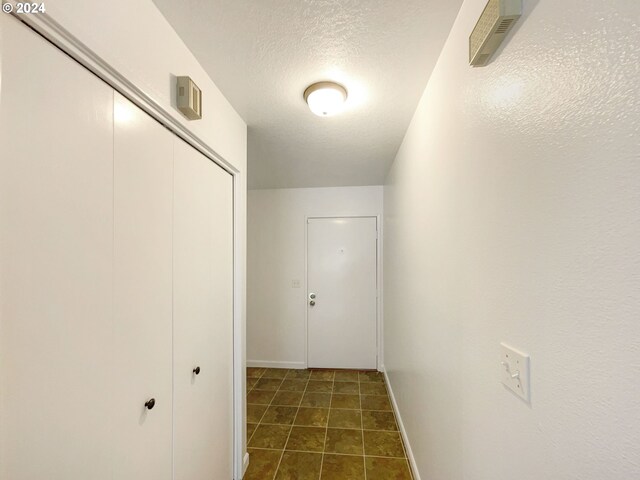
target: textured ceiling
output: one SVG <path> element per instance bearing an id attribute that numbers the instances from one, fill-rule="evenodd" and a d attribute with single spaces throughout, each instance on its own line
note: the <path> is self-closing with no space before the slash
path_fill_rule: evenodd
<path id="1" fill-rule="evenodd" d="M 269 188 L 368 185 L 381 184 L 400 144 L 420 97 L 463 0 L 153 0 L 249 127 L 248 154 L 250 188 Z M 349 91 L 346 110 L 337 117 L 318 118 L 310 112 L 303 99 L 303 91 L 309 84 L 322 80 L 334 80 L 344 85 Z"/>

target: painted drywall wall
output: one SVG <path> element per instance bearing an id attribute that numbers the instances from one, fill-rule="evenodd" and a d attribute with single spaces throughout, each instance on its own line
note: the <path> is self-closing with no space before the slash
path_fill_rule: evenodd
<path id="1" fill-rule="evenodd" d="M 169 112 L 179 121 L 202 139 L 228 162 L 242 172 L 246 166 L 246 124 L 223 95 L 196 59 L 151 0 L 113 0 L 106 2 L 97 1 L 58 0 L 47 3 L 47 15 L 68 31 Z M 189 75 L 202 90 L 203 118 L 198 121 L 188 121 L 175 107 L 175 76 Z"/>
<path id="2" fill-rule="evenodd" d="M 68 35 L 79 39 L 86 49 L 109 64 L 112 69 L 132 83 L 218 154 L 239 173 L 234 195 L 237 214 L 235 225 L 236 247 L 236 308 L 241 317 L 240 336 L 243 340 L 240 355 L 244 364 L 246 347 L 244 343 L 246 286 L 246 200 L 247 128 L 245 123 L 226 99 L 173 29 L 150 0 L 111 0 L 107 1 L 89 0 L 56 0 L 46 3 L 46 15 Z M 175 78 L 179 75 L 190 75 L 203 92 L 203 119 L 198 121 L 187 121 L 175 107 Z M 240 440 L 242 450 L 246 452 L 246 430 Z M 244 385 L 239 385 L 236 390 L 242 393 L 245 389 Z M 246 410 L 243 404 L 236 410 L 242 413 Z M 236 395 L 242 404 L 244 395 Z M 238 424 L 244 426 L 244 418 L 238 420 Z"/>
<path id="3" fill-rule="evenodd" d="M 620 480 L 640 477 L 640 124 L 640 2 L 603 0 L 525 1 L 525 14 L 503 48 L 486 68 L 468 67 L 468 36 L 485 5 L 485 0 L 465 1 L 385 183 L 385 364 L 422 480 L 570 480 Z M 524 403 L 500 385 L 499 343 L 504 341 L 531 354 L 532 404 Z"/>
<path id="4" fill-rule="evenodd" d="M 304 368 L 306 364 L 306 323 L 305 248 L 306 216 L 370 216 L 382 215 L 382 186 L 350 187 L 249 190 L 248 196 L 247 343 L 247 357 L 249 365 L 294 368 Z M 299 289 L 292 286 L 294 279 L 300 282 Z"/>

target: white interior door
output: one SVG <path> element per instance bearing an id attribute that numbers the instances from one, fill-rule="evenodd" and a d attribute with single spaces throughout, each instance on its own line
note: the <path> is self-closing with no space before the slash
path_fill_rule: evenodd
<path id="1" fill-rule="evenodd" d="M 157 480 L 170 480 L 172 476 L 172 261 L 173 135 L 144 112 L 119 94 L 115 93 L 114 104 L 114 295 L 114 332 L 115 336 L 114 375 L 114 411 L 113 426 L 116 437 L 114 457 L 114 479 L 129 480 L 147 478 Z M 154 402 L 152 409 L 144 406 L 152 398 Z"/>
<path id="2" fill-rule="evenodd" d="M 377 219 L 373 217 L 353 218 L 320 218 L 308 220 L 307 274 L 308 342 L 308 364 L 310 368 L 332 368 L 377 369 Z"/>
<path id="3" fill-rule="evenodd" d="M 198 480 L 229 479 L 233 477 L 233 221 L 233 200 L 232 177 L 190 146 L 176 138 L 175 142 L 174 225 L 174 423 L 174 467 L 176 480 Z"/>
<path id="4" fill-rule="evenodd" d="M 113 336 L 112 310 L 113 254 L 113 90 L 10 15 L 0 15 L 1 88 L 0 93 L 0 479 L 5 480 L 29 480 L 112 479 L 112 376 Z"/>

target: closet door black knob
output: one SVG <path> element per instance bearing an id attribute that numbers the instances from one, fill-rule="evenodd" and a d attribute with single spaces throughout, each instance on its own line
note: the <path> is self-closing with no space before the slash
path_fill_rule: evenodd
<path id="1" fill-rule="evenodd" d="M 156 402 L 154 398 L 152 398 L 145 403 L 145 407 L 149 410 L 153 409 L 155 405 Z"/>
<path id="2" fill-rule="evenodd" d="M 200 375 L 199 374 L 201 370 L 199 366 L 197 366 L 197 367 L 193 369 L 193 373 L 196 375 Z"/>

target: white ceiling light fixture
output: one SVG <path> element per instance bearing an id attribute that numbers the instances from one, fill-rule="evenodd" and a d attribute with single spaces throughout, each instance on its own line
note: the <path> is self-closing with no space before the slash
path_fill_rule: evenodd
<path id="1" fill-rule="evenodd" d="M 304 98 L 312 112 L 317 115 L 322 117 L 335 115 L 341 111 L 347 98 L 347 91 L 343 86 L 333 82 L 327 81 L 313 83 L 304 91 Z"/>

